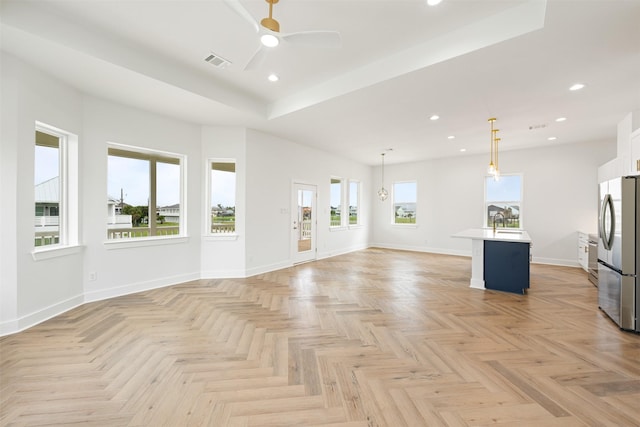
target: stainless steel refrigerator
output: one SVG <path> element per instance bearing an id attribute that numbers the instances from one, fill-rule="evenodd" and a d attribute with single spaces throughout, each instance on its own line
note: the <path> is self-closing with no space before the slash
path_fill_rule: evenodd
<path id="1" fill-rule="evenodd" d="M 610 180 L 599 185 L 599 207 L 598 272 L 598 292 L 599 306 L 621 329 L 640 332 L 640 277 L 639 273 L 640 261 L 640 211 L 639 207 L 640 195 L 640 177 L 628 176 Z"/>

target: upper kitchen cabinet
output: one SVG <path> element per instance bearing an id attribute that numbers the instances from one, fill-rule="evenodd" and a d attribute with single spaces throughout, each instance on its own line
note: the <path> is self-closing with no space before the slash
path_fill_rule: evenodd
<path id="1" fill-rule="evenodd" d="M 631 135 L 631 145 L 630 149 L 631 157 L 630 169 L 629 174 L 632 175 L 640 175 L 640 129 L 638 129 Z"/>
<path id="2" fill-rule="evenodd" d="M 621 161 L 622 171 L 622 175 L 636 175 L 640 174 L 640 111 L 636 111 L 628 114 L 618 125 L 617 134 L 617 158 Z"/>

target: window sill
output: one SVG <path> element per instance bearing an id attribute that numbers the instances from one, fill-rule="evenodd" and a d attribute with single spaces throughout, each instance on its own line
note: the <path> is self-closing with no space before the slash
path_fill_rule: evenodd
<path id="1" fill-rule="evenodd" d="M 343 231 L 347 230 L 347 227 L 345 226 L 330 226 L 329 229 L 330 232 Z"/>
<path id="2" fill-rule="evenodd" d="M 31 252 L 32 258 L 36 261 L 44 260 L 76 254 L 82 252 L 84 247 L 80 245 L 75 245 L 71 246 L 59 246 L 40 249 L 35 249 Z"/>
<path id="3" fill-rule="evenodd" d="M 353 229 L 357 229 L 364 228 L 364 225 L 362 224 L 351 224 L 353 225 L 349 225 L 348 227 L 350 230 Z"/>
<path id="4" fill-rule="evenodd" d="M 228 233 L 230 234 L 212 235 L 207 235 L 203 236 L 203 240 L 206 241 L 234 241 L 238 239 L 239 235 L 234 233 Z"/>
<path id="5" fill-rule="evenodd" d="M 186 243 L 190 239 L 186 236 L 170 237 L 159 236 L 159 237 L 136 238 L 120 239 L 109 240 L 104 242 L 104 245 L 107 250 L 120 249 L 124 249 L 140 247 L 145 247 L 166 245 Z"/>

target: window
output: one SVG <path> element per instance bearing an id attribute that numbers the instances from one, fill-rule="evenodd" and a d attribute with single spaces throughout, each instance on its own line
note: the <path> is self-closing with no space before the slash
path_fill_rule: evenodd
<path id="1" fill-rule="evenodd" d="M 186 214 L 182 200 L 182 180 L 184 156 L 127 146 L 111 144 L 108 149 L 107 239 L 142 238 L 160 236 L 183 235 Z"/>
<path id="2" fill-rule="evenodd" d="M 410 182 L 397 182 L 393 184 L 393 198 L 394 224 L 416 224 L 417 184 L 414 180 Z"/>
<path id="3" fill-rule="evenodd" d="M 209 160 L 210 180 L 210 230 L 211 234 L 230 234 L 235 233 L 236 207 L 236 165 L 235 160 Z"/>
<path id="4" fill-rule="evenodd" d="M 338 227 L 342 225 L 342 179 L 338 178 L 331 178 L 330 183 L 330 227 Z"/>
<path id="5" fill-rule="evenodd" d="M 349 225 L 356 225 L 360 224 L 360 214 L 359 216 L 360 209 L 359 205 L 360 185 L 360 181 L 349 181 L 349 195 L 348 193 L 349 201 Z"/>
<path id="6" fill-rule="evenodd" d="M 488 227 L 493 227 L 494 223 L 499 227 L 501 226 L 515 228 L 522 228 L 522 176 L 518 174 L 514 175 L 503 175 L 497 181 L 491 176 L 485 177 L 485 195 L 484 224 Z"/>
<path id="7" fill-rule="evenodd" d="M 35 128 L 34 173 L 34 247 L 38 249 L 69 246 L 78 244 L 77 156 L 77 136 L 45 124 L 37 122 Z"/>

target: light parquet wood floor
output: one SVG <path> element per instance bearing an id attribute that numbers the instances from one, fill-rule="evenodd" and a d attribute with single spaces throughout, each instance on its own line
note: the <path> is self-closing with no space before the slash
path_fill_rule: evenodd
<path id="1" fill-rule="evenodd" d="M 620 331 L 597 307 L 597 291 L 581 269 L 532 265 L 531 288 L 527 296 L 469 289 L 470 258 L 377 249 L 369 249 L 245 279 L 202 280 L 84 305 L 32 328 L 0 339 L 0 425 L 7 426 L 75 425 L 90 426 L 453 426 L 513 425 L 524 426 L 640 426 L 640 336 Z"/>

